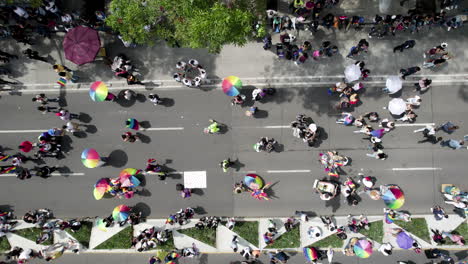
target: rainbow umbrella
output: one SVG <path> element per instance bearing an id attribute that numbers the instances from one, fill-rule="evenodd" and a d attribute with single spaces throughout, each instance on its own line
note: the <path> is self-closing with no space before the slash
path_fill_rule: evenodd
<path id="1" fill-rule="evenodd" d="M 89 94 L 92 100 L 98 102 L 106 101 L 105 100 L 108 94 L 108 87 L 101 81 L 95 81 L 90 87 Z"/>
<path id="2" fill-rule="evenodd" d="M 247 174 L 244 178 L 244 183 L 251 189 L 255 190 L 263 188 L 264 184 L 264 182 L 262 178 L 255 174 Z"/>
<path id="3" fill-rule="evenodd" d="M 102 218 L 98 218 L 96 222 L 96 225 L 98 229 L 102 231 L 107 232 L 106 222 L 105 224 Z"/>
<path id="4" fill-rule="evenodd" d="M 399 247 L 403 249 L 410 249 L 412 246 L 414 241 L 407 233 L 402 231 L 397 234 L 396 241 Z"/>
<path id="5" fill-rule="evenodd" d="M 126 127 L 134 130 L 139 130 L 139 123 L 136 119 L 132 118 L 129 118 L 125 123 Z"/>
<path id="6" fill-rule="evenodd" d="M 240 79 L 238 77 L 234 76 L 229 76 L 225 78 L 222 83 L 222 88 L 224 93 L 229 96 L 235 96 L 239 95 L 239 89 L 243 88 L 242 87 L 242 83 Z"/>
<path id="7" fill-rule="evenodd" d="M 101 178 L 101 179 L 97 181 L 97 182 L 94 186 L 94 192 L 93 190 L 94 198 L 97 200 L 99 200 L 103 198 L 104 194 L 110 190 L 111 188 L 110 183 L 110 179 L 108 178 Z"/>
<path id="8" fill-rule="evenodd" d="M 359 239 L 354 246 L 354 252 L 356 255 L 357 256 L 361 258 L 367 258 L 371 255 L 373 251 L 372 250 L 373 247 L 372 242 L 366 239 Z"/>
<path id="9" fill-rule="evenodd" d="M 83 151 L 81 155 L 81 159 L 84 166 L 88 168 L 94 168 L 98 166 L 100 161 L 100 157 L 97 151 L 93 149 L 89 148 Z"/>
<path id="10" fill-rule="evenodd" d="M 389 209 L 397 209 L 403 206 L 404 202 L 405 202 L 404 195 L 401 189 L 395 187 L 391 187 L 383 194 L 382 198 Z"/>
<path id="11" fill-rule="evenodd" d="M 311 262 L 318 259 L 318 253 L 316 249 L 312 247 L 311 248 L 307 247 L 303 248 L 303 253 L 305 257 L 308 262 Z"/>
<path id="12" fill-rule="evenodd" d="M 388 225 L 389 224 L 393 223 L 396 219 L 392 217 L 389 213 L 385 213 L 385 221 Z"/>
<path id="13" fill-rule="evenodd" d="M 119 175 L 119 180 L 121 184 L 122 187 L 135 187 L 139 186 L 141 182 L 140 181 L 137 177 L 141 172 L 142 171 L 134 168 L 127 168 L 123 170 L 122 170 Z"/>
<path id="14" fill-rule="evenodd" d="M 112 213 L 112 216 L 114 220 L 119 222 L 124 221 L 129 217 L 130 210 L 131 210 L 128 206 L 124 205 L 117 205 L 119 206 L 115 207 Z"/>

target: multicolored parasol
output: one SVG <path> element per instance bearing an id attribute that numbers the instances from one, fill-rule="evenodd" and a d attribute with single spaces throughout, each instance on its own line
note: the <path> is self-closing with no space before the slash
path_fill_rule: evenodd
<path id="1" fill-rule="evenodd" d="M 355 244 L 353 248 L 355 255 L 361 258 L 367 258 L 371 255 L 373 251 L 372 250 L 373 247 L 372 242 L 366 239 L 359 239 Z"/>
<path id="2" fill-rule="evenodd" d="M 23 141 L 21 144 L 20 142 L 19 149 L 22 151 L 26 153 L 31 151 L 33 148 L 33 146 L 32 142 L 28 141 Z"/>
<path id="3" fill-rule="evenodd" d="M 94 192 L 93 190 L 94 198 L 97 200 L 99 200 L 103 198 L 104 194 L 110 190 L 111 188 L 110 183 L 110 179 L 108 178 L 101 178 L 101 179 L 97 181 L 97 182 L 94 186 Z"/>
<path id="4" fill-rule="evenodd" d="M 389 224 L 393 223 L 396 219 L 392 217 L 389 213 L 385 213 L 385 221 L 388 225 Z"/>
<path id="5" fill-rule="evenodd" d="M 414 240 L 405 232 L 403 231 L 397 234 L 396 241 L 399 247 L 403 249 L 410 249 L 413 245 Z"/>
<path id="6" fill-rule="evenodd" d="M 98 166 L 100 162 L 100 157 L 97 151 L 93 149 L 89 148 L 83 151 L 81 155 L 81 159 L 84 166 L 88 168 L 94 168 Z"/>
<path id="7" fill-rule="evenodd" d="M 130 210 L 131 210 L 128 206 L 124 205 L 117 205 L 119 206 L 115 207 L 112 213 L 112 216 L 114 220 L 119 222 L 124 221 L 129 217 Z"/>
<path id="8" fill-rule="evenodd" d="M 90 87 L 89 94 L 92 100 L 98 102 L 106 101 L 105 100 L 108 94 L 108 87 L 101 81 L 95 81 Z"/>
<path id="9" fill-rule="evenodd" d="M 122 187 L 135 187 L 139 186 L 141 182 L 140 181 L 137 177 L 141 172 L 142 171 L 134 168 L 127 168 L 123 170 L 122 170 L 119 175 L 119 180 L 121 184 Z"/>
<path id="10" fill-rule="evenodd" d="M 397 209 L 403 206 L 404 202 L 405 202 L 404 195 L 401 189 L 396 187 L 391 187 L 383 194 L 382 198 L 389 209 Z"/>
<path id="11" fill-rule="evenodd" d="M 308 262 L 311 262 L 318 259 L 318 253 L 316 249 L 312 247 L 304 247 L 303 249 L 303 253 L 305 257 Z"/>
<path id="12" fill-rule="evenodd" d="M 247 174 L 244 178 L 244 182 L 246 186 L 253 190 L 262 189 L 264 185 L 264 183 L 263 179 L 259 176 L 255 174 Z"/>
<path id="13" fill-rule="evenodd" d="M 96 225 L 98 229 L 102 231 L 107 232 L 107 229 L 106 224 L 102 218 L 98 218 L 96 222 Z"/>
<path id="14" fill-rule="evenodd" d="M 126 127 L 134 130 L 139 130 L 139 123 L 136 119 L 132 118 L 128 118 L 130 119 L 127 119 L 125 123 Z"/>
<path id="15" fill-rule="evenodd" d="M 243 88 L 242 87 L 242 83 L 240 79 L 238 77 L 234 76 L 229 76 L 225 78 L 222 83 L 222 88 L 224 93 L 229 96 L 235 96 L 239 95 L 239 89 Z"/>

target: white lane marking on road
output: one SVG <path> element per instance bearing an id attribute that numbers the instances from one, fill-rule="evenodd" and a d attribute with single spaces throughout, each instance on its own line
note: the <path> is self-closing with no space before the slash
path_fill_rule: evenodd
<path id="1" fill-rule="evenodd" d="M 291 126 L 287 125 L 273 125 L 269 126 L 263 126 L 263 128 L 288 128 Z"/>
<path id="2" fill-rule="evenodd" d="M 0 130 L 0 133 L 39 133 L 43 132 L 48 131 L 48 129 L 44 129 L 42 130 Z"/>
<path id="3" fill-rule="evenodd" d="M 435 123 L 410 123 L 406 124 L 395 124 L 395 127 L 406 127 L 421 126 L 428 126 L 435 125 Z"/>
<path id="4" fill-rule="evenodd" d="M 438 170 L 442 170 L 442 168 L 430 167 L 416 167 L 412 168 L 392 168 L 393 171 L 425 171 Z"/>
<path id="5" fill-rule="evenodd" d="M 265 172 L 270 173 L 308 173 L 312 171 L 310 170 L 268 170 Z"/>
<path id="6" fill-rule="evenodd" d="M 55 176 L 83 176 L 86 174 L 84 173 L 53 173 L 50 175 Z M 0 174 L 0 177 L 11 177 L 16 176 L 16 174 Z"/>
<path id="7" fill-rule="evenodd" d="M 179 172 L 180 171 L 175 171 L 171 172 L 167 172 L 167 174 L 183 174 L 184 172 L 183 171 Z M 158 173 L 150 172 L 146 172 L 146 174 L 155 175 Z"/>
<path id="8" fill-rule="evenodd" d="M 240 171 L 236 173 L 245 174 L 252 173 L 256 173 L 258 172 L 251 170 L 253 171 Z"/>
<path id="9" fill-rule="evenodd" d="M 184 130 L 184 127 L 161 127 L 157 128 L 148 128 L 142 131 L 169 131 L 180 130 Z"/>

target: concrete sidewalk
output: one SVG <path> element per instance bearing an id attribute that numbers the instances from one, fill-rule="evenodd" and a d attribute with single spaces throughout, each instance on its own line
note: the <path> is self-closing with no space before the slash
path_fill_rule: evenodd
<path id="1" fill-rule="evenodd" d="M 143 223 L 133 226 L 133 236 L 137 236 L 143 229 L 153 227 L 157 229 L 169 229 L 173 231 L 174 247 L 180 249 L 187 247 L 191 247 L 193 242 L 203 253 L 232 253 L 231 242 L 234 235 L 238 236 L 239 240 L 238 245 L 239 251 L 244 247 L 248 246 L 254 249 L 266 250 L 275 249 L 275 243 L 267 249 L 263 239 L 263 235 L 267 230 L 270 219 L 276 224 L 278 233 L 275 237 L 275 240 L 286 233 L 284 226 L 286 218 L 242 218 L 236 221 L 258 222 L 258 237 L 259 245 L 254 245 L 242 238 L 242 234 L 236 233 L 222 224 L 219 225 L 216 232 L 216 247 L 208 245 L 196 239 L 180 233 L 178 230 L 184 229 L 193 228 L 198 219 L 193 219 L 187 224 L 183 226 L 174 226 L 166 225 L 164 219 L 150 219 Z M 300 247 L 288 248 L 281 248 L 293 251 L 301 251 L 302 247 L 307 247 L 318 241 L 334 236 L 336 232 L 330 232 L 318 217 L 311 217 L 308 222 L 301 222 L 299 228 L 299 241 L 291 241 L 291 243 L 299 243 Z M 82 252 L 97 253 L 135 253 L 137 249 L 117 249 L 105 250 L 93 249 L 105 242 L 130 225 L 121 227 L 117 225 L 112 226 L 105 232 L 97 228 L 95 223 L 92 228 L 88 249 L 81 245 Z M 467 220 L 455 215 L 449 215 L 449 217 L 440 221 L 436 221 L 432 215 L 413 215 L 411 219 L 424 219 L 427 224 L 426 234 L 432 235 L 430 229 L 437 229 L 442 232 L 450 232 L 458 228 L 463 232 L 467 232 L 468 228 Z M 380 231 L 383 236 L 382 241 L 373 241 L 374 246 L 374 250 L 377 250 L 381 243 L 390 243 L 396 249 L 400 249 L 392 233 L 392 228 L 400 228 L 395 223 L 389 224 L 385 223 L 383 216 L 368 216 L 368 219 L 371 224 L 381 222 L 383 223 Z M 431 237 L 422 238 L 410 233 L 410 236 L 416 240 L 424 249 L 429 248 L 442 248 L 450 250 L 467 250 L 468 246 L 450 245 L 438 245 L 429 238 Z M 24 248 L 29 248 L 39 250 L 45 246 L 40 245 L 36 245 L 34 241 L 29 240 L 13 233 L 7 233 L 6 237 L 12 247 L 17 246 Z M 54 233 L 54 243 L 66 243 L 73 239 L 73 233 L 68 234 L 64 231 L 56 230 Z M 343 247 L 333 249 L 341 251 L 351 238 L 361 238 L 366 237 L 360 233 L 353 233 L 347 229 L 347 239 L 343 241 Z M 346 226 L 348 221 L 348 217 L 335 217 L 335 223 L 339 226 Z M 21 220 L 19 225 L 12 230 L 31 228 L 32 224 L 24 224 Z M 308 230 L 312 227 L 320 233 L 319 237 L 308 234 Z M 421 229 L 417 231 L 421 234 Z M 357 218 L 360 216 L 353 216 Z"/>

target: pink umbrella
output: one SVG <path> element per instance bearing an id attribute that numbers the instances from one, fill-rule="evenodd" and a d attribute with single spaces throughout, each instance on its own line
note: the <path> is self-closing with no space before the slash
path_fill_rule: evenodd
<path id="1" fill-rule="evenodd" d="M 66 35 L 63 42 L 63 46 L 65 53 L 65 57 L 76 64 L 80 65 L 94 61 L 94 60 L 98 53 L 100 48 L 100 39 L 96 30 L 86 27 L 82 26 L 78 26 L 70 30 Z"/>

